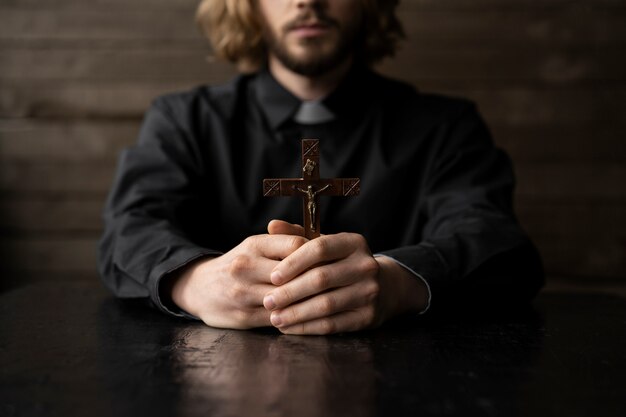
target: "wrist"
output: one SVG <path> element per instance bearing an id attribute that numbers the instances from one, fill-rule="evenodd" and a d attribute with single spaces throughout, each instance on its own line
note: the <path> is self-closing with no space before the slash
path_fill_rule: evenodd
<path id="1" fill-rule="evenodd" d="M 381 280 L 388 289 L 388 299 L 386 303 L 390 313 L 390 317 L 406 313 L 419 313 L 425 310 L 428 306 L 429 291 L 425 283 L 409 271 L 389 257 L 385 256 L 379 256 L 375 258 L 379 264 L 380 268 L 379 272 Z"/>
<path id="2" fill-rule="evenodd" d="M 203 265 L 215 258 L 211 257 L 207 258 L 206 257 L 194 261 L 169 274 L 165 283 L 164 291 L 168 300 L 177 308 L 187 313 L 195 316 L 199 316 L 198 307 L 194 301 L 196 293 L 194 284 L 198 276 L 202 274 Z"/>

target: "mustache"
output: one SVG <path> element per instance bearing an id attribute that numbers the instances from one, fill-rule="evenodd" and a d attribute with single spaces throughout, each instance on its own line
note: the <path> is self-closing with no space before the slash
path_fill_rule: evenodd
<path id="1" fill-rule="evenodd" d="M 334 19 L 328 16 L 322 11 L 312 9 L 304 12 L 300 14 L 295 18 L 284 25 L 283 29 L 286 32 L 311 23 L 337 27 L 339 26 L 339 23 Z"/>

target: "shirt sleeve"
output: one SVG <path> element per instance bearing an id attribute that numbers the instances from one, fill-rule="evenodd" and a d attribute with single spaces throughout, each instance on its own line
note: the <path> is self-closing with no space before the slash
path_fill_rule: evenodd
<path id="1" fill-rule="evenodd" d="M 191 134 L 176 123 L 164 100 L 157 100 L 146 114 L 136 145 L 125 150 L 121 155 L 116 176 L 104 210 L 104 233 L 99 245 L 98 255 L 99 271 L 104 284 L 116 295 L 123 298 L 147 298 L 162 311 L 185 318 L 185 313 L 179 310 L 159 293 L 159 285 L 163 277 L 201 257 L 222 255 L 219 251 L 204 247 L 198 234 L 202 227 L 196 223 L 206 217 L 202 215 L 208 203 L 196 189 L 201 186 L 203 175 L 202 161 L 198 159 L 200 152 Z"/>
<path id="2" fill-rule="evenodd" d="M 417 276 L 427 282 L 432 299 L 431 309 L 451 303 L 466 303 L 470 305 L 501 304 L 530 300 L 544 283 L 541 261 L 537 251 L 518 223 L 513 211 L 512 196 L 515 182 L 511 161 L 505 153 L 494 146 L 489 132 L 473 105 L 467 104 L 451 122 L 442 127 L 423 184 L 420 209 L 425 214 L 426 222 L 418 244 L 385 251 L 380 253 L 393 259 Z"/>
<path id="3" fill-rule="evenodd" d="M 400 266 L 412 274 L 414 278 L 422 282 L 425 286 L 427 293 L 427 303 L 423 310 L 417 314 L 424 314 L 429 310 L 431 302 L 432 297 L 432 293 L 429 285 L 427 280 L 418 273 L 410 268 L 410 267 L 404 264 L 398 260 L 390 257 L 386 255 L 376 253 L 378 254 L 373 254 L 374 258 L 383 257 L 387 258 L 393 261 Z"/>

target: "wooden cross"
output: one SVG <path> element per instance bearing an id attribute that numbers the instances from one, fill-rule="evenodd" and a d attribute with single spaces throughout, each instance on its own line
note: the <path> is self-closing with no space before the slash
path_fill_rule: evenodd
<path id="1" fill-rule="evenodd" d="M 320 179 L 320 152 L 319 139 L 302 139 L 302 178 L 276 179 L 263 179 L 263 193 L 264 197 L 283 196 L 300 196 L 303 200 L 303 210 L 305 237 L 309 239 L 313 239 L 320 236 L 320 211 L 319 196 L 357 196 L 360 191 L 360 178 L 352 178 Z"/>

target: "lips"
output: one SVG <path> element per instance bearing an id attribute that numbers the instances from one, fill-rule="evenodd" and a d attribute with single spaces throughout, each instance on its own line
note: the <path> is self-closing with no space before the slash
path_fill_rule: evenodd
<path id="1" fill-rule="evenodd" d="M 329 25 L 326 23 L 319 21 L 315 21 L 317 22 L 303 23 L 297 24 L 292 27 L 292 29 L 300 29 L 305 28 L 303 29 L 310 28 L 327 28 Z"/>
<path id="2" fill-rule="evenodd" d="M 285 33 L 294 33 L 300 36 L 317 36 L 322 35 L 334 27 L 338 27 L 338 22 L 323 13 L 315 13 L 312 11 L 299 15 L 285 26 Z"/>
<path id="3" fill-rule="evenodd" d="M 325 34 L 329 30 L 331 26 L 325 23 L 321 22 L 314 22 L 312 23 L 305 23 L 297 24 L 292 26 L 289 31 L 298 35 L 307 37 L 318 36 Z"/>

